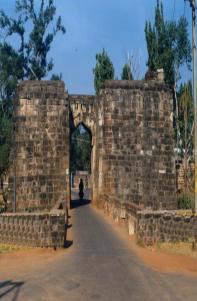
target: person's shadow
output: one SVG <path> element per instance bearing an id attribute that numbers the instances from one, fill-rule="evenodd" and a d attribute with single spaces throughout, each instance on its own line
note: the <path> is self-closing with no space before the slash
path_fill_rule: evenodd
<path id="1" fill-rule="evenodd" d="M 91 203 L 91 201 L 86 199 L 74 199 L 76 200 L 71 200 L 70 208 L 73 209 L 74 209 L 81 206 L 87 205 Z"/>
<path id="2" fill-rule="evenodd" d="M 14 296 L 11 298 L 9 299 L 12 301 L 17 301 L 20 291 L 21 288 L 24 283 L 25 282 L 17 282 L 10 280 L 6 280 L 8 281 L 0 282 L 0 299 L 1 299 L 13 291 L 14 291 Z"/>

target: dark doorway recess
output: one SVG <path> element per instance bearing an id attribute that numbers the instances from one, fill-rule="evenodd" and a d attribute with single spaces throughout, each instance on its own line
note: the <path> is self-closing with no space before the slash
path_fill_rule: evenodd
<path id="1" fill-rule="evenodd" d="M 90 203 L 92 187 L 91 182 L 91 174 L 92 140 L 92 135 L 91 131 L 87 126 L 81 123 L 71 131 L 70 156 L 70 167 L 71 175 L 70 173 L 71 193 L 71 205 L 70 203 L 71 208 L 75 208 Z M 83 199 L 80 199 L 79 194 L 79 184 L 81 178 L 84 186 L 84 194 Z"/>

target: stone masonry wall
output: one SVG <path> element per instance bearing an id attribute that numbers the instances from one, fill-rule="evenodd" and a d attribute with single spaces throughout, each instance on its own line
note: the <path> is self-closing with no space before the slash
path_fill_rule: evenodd
<path id="1" fill-rule="evenodd" d="M 176 211 L 142 211 L 138 213 L 136 231 L 137 235 L 137 239 L 138 243 L 142 244 L 145 246 L 153 245 L 158 242 L 177 242 L 188 241 L 197 239 L 197 216 L 189 214 L 183 215 L 183 213 Z"/>
<path id="2" fill-rule="evenodd" d="M 11 162 L 12 160 L 12 167 L 10 171 L 9 184 L 9 206 L 11 210 L 14 197 L 14 177 L 16 180 L 16 203 L 18 211 L 30 208 L 36 208 L 41 209 L 46 208 L 50 209 L 60 198 L 69 199 L 69 146 L 70 142 L 69 123 L 69 113 L 68 96 L 65 92 L 64 82 L 58 81 L 24 81 L 19 84 L 17 98 L 15 104 L 15 131 Z"/>
<path id="3" fill-rule="evenodd" d="M 33 247 L 64 247 L 65 233 L 65 216 L 64 212 L 59 210 L 58 212 L 44 213 L 21 213 L 13 214 L 15 213 L 1 214 L 0 217 L 0 243 L 9 244 L 30 246 Z"/>
<path id="4" fill-rule="evenodd" d="M 171 92 L 164 83 L 156 81 L 106 81 L 104 87 L 101 91 L 98 107 L 97 138 L 97 142 L 98 148 L 96 157 L 98 174 L 97 197 L 98 202 L 115 204 L 120 203 L 120 207 L 133 203 L 139 206 L 157 209 L 162 208 L 174 209 L 177 207 L 175 193 L 175 169 L 173 147 L 172 103 L 172 96 Z"/>
<path id="5" fill-rule="evenodd" d="M 105 202 L 104 205 L 104 211 L 117 223 L 124 224 L 125 227 L 128 232 L 129 236 L 130 235 L 136 234 L 137 230 L 137 220 L 138 216 L 137 212 L 140 210 L 142 210 L 142 208 L 134 203 L 129 203 L 125 205 L 121 205 L 121 203 L 120 202 L 114 203 Z"/>
<path id="6" fill-rule="evenodd" d="M 95 111 L 95 104 L 96 100 L 94 95 L 70 95 L 69 93 L 69 101 L 71 112 L 71 121 L 70 119 L 71 130 L 73 130 L 72 125 L 75 129 L 81 123 L 86 126 L 92 136 L 94 132 L 94 128 L 96 116 Z"/>

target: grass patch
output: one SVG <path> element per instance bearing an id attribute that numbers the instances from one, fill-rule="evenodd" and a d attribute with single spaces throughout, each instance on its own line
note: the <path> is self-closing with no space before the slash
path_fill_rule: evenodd
<path id="1" fill-rule="evenodd" d="M 12 245 L 8 245 L 0 244 L 0 254 L 11 252 L 19 250 L 21 250 L 21 247 Z"/>
<path id="2" fill-rule="evenodd" d="M 189 194 L 185 194 L 183 193 L 179 195 L 178 195 L 177 199 L 178 203 L 178 209 L 184 209 L 188 210 L 188 209 L 192 210 L 194 207 L 194 200 Z"/>
<path id="3" fill-rule="evenodd" d="M 190 242 L 178 242 L 174 243 L 170 242 L 166 242 L 162 243 L 162 242 L 157 243 L 156 247 L 158 251 L 171 253 L 176 254 L 178 254 L 187 255 L 197 259 L 197 248 L 195 249 L 193 249 L 193 241 L 188 241 Z"/>

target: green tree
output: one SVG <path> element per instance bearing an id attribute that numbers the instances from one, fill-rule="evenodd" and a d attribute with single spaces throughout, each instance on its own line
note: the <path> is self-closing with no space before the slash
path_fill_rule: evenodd
<path id="1" fill-rule="evenodd" d="M 178 118 L 180 134 L 179 141 L 180 139 L 179 148 L 181 151 L 181 156 L 183 165 L 184 193 L 187 195 L 186 199 L 181 197 L 181 200 L 189 201 L 188 197 L 189 195 L 192 200 L 193 198 L 194 174 L 189 163 L 192 161 L 194 145 L 194 107 L 192 93 L 192 85 L 190 81 L 189 82 L 182 84 L 179 89 L 177 95 L 178 100 L 179 120 Z"/>
<path id="2" fill-rule="evenodd" d="M 194 136 L 193 138 L 194 114 L 194 107 L 192 93 L 192 85 L 190 80 L 188 83 L 181 84 L 181 85 L 178 92 L 178 98 L 179 116 L 179 120 L 180 138 L 181 142 L 180 145 L 182 152 L 182 156 L 187 156 L 187 158 L 190 158 L 193 153 L 193 142 Z"/>
<path id="3" fill-rule="evenodd" d="M 106 79 L 114 79 L 114 68 L 112 63 L 105 49 L 103 49 L 102 53 L 100 53 L 96 54 L 96 65 L 94 69 L 93 68 L 94 78 L 94 85 L 97 96 L 98 95 L 102 85 Z"/>
<path id="4" fill-rule="evenodd" d="M 2 114 L 2 112 L 1 110 L 0 117 L 0 179 L 6 172 L 8 168 L 9 164 L 9 156 L 11 144 L 12 132 L 12 120 L 8 117 L 6 115 Z"/>
<path id="5" fill-rule="evenodd" d="M 121 77 L 122 80 L 133 80 L 133 76 L 132 74 L 130 65 L 127 63 L 123 66 Z"/>
<path id="6" fill-rule="evenodd" d="M 146 21 L 145 28 L 146 44 L 147 42 L 148 59 L 147 64 L 150 70 L 155 71 L 163 67 L 165 76 L 165 81 L 172 87 L 176 86 L 176 82 L 180 79 L 180 68 L 185 62 L 190 69 L 191 55 L 191 47 L 189 39 L 188 28 L 188 23 L 185 17 L 181 16 L 178 22 L 172 21 L 166 21 L 164 18 L 162 1 L 157 0 L 157 4 L 155 10 L 155 17 L 154 24 Z"/>
<path id="7" fill-rule="evenodd" d="M 18 80 L 23 78 L 23 70 L 21 67 L 23 60 L 22 56 L 9 45 L 5 42 L 2 44 L 0 44 L 0 178 L 5 174 L 8 168 L 9 164 L 9 155 L 11 146 L 12 128 L 12 119 L 13 103 L 12 101 Z"/>

